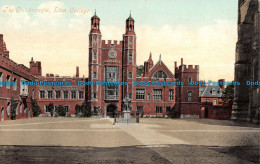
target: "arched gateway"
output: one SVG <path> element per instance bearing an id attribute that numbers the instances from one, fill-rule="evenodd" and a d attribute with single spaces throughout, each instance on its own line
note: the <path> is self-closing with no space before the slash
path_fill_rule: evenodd
<path id="1" fill-rule="evenodd" d="M 117 106 L 113 104 L 109 104 L 106 109 L 106 116 L 112 118 L 116 117 L 115 116 L 115 114 L 118 108 Z"/>

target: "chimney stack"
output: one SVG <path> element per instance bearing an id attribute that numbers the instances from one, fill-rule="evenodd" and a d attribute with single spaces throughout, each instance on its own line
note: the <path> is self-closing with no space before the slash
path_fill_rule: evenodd
<path id="1" fill-rule="evenodd" d="M 181 58 L 181 65 L 183 65 L 183 58 Z"/>
<path id="2" fill-rule="evenodd" d="M 226 86 L 222 84 L 225 82 L 225 79 L 219 79 L 218 81 L 220 88 L 224 91 L 225 87 Z"/>
<path id="3" fill-rule="evenodd" d="M 79 67 L 77 65 L 76 70 L 76 78 L 79 78 Z"/>

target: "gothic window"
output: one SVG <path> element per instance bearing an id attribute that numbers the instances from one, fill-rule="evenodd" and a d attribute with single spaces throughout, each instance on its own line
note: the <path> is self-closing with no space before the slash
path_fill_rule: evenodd
<path id="1" fill-rule="evenodd" d="M 17 80 L 18 79 L 14 78 L 14 83 L 13 90 L 17 90 Z"/>
<path id="2" fill-rule="evenodd" d="M 118 66 L 106 66 L 105 69 L 105 82 L 119 82 L 119 70 Z M 119 85 L 105 85 L 105 99 L 108 100 L 118 100 L 119 98 Z"/>
<path id="3" fill-rule="evenodd" d="M 7 108 L 7 115 L 10 116 L 11 107 L 11 103 L 9 102 L 8 101 Z"/>
<path id="4" fill-rule="evenodd" d="M 157 71 L 154 75 L 153 77 L 156 78 L 167 78 L 167 77 L 166 73 L 160 70 L 161 71 Z"/>
<path id="5" fill-rule="evenodd" d="M 136 89 L 136 99 L 139 100 L 144 100 L 145 98 L 145 89 Z"/>
<path id="6" fill-rule="evenodd" d="M 10 75 L 7 75 L 7 83 L 6 88 L 9 89 L 10 89 L 10 85 L 11 77 Z"/>
<path id="7" fill-rule="evenodd" d="M 162 100 L 162 89 L 153 89 L 153 100 Z"/>

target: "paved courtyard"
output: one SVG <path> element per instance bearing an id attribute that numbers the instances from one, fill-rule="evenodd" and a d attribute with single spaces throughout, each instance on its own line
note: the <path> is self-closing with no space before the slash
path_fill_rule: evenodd
<path id="1" fill-rule="evenodd" d="M 240 125 L 231 121 L 191 119 L 170 119 L 144 118 L 140 120 L 140 124 L 128 126 L 122 125 L 112 125 L 113 119 L 87 118 L 35 118 L 29 119 L 0 122 L 0 154 L 0 163 L 37 163 L 186 163 L 231 163 L 259 163 L 259 156 L 260 152 L 259 148 L 260 130 L 259 126 L 247 125 Z"/>

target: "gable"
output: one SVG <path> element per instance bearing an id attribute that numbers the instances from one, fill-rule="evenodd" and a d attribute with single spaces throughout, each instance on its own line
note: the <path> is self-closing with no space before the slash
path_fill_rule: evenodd
<path id="1" fill-rule="evenodd" d="M 168 68 L 162 61 L 158 61 L 149 71 L 149 77 L 153 78 L 155 74 L 159 71 L 161 71 L 165 73 L 168 79 L 169 78 L 174 78 L 174 75 L 173 74 Z"/>

